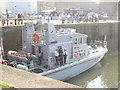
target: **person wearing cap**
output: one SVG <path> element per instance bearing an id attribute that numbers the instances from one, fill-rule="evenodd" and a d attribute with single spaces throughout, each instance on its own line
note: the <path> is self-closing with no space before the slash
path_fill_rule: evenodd
<path id="1" fill-rule="evenodd" d="M 64 58 L 64 64 L 66 64 L 67 52 L 66 48 L 65 50 L 64 48 L 64 56 L 63 54 Z"/>

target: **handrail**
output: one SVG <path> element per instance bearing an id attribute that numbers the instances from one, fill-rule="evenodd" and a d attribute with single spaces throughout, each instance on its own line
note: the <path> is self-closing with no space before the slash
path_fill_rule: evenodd
<path id="1" fill-rule="evenodd" d="M 37 17 L 36 19 L 34 18 L 1 18 L 0 20 L 14 20 L 18 19 L 19 21 L 19 19 L 26 20 L 37 20 Z"/>

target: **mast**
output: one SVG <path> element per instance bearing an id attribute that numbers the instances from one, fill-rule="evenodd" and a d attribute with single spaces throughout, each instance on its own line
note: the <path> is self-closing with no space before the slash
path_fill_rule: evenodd
<path id="1" fill-rule="evenodd" d="M 2 48 L 0 43 L 0 63 L 3 59 L 2 50 Z"/>
<path id="2" fill-rule="evenodd" d="M 103 42 L 102 41 L 103 47 L 107 47 L 107 42 L 106 35 L 104 35 Z"/>

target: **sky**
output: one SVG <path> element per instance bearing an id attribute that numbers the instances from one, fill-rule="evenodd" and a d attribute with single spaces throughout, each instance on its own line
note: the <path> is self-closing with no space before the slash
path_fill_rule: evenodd
<path id="1" fill-rule="evenodd" d="M 98 4 L 100 4 L 100 0 L 91 0 L 94 2 Z"/>
<path id="2" fill-rule="evenodd" d="M 23 11 L 26 12 L 26 11 L 30 12 L 31 9 L 31 11 L 37 9 L 37 0 L 0 0 L 0 11 L 5 11 L 7 9 L 11 10 L 15 12 L 21 11 L 19 12 Z"/>
<path id="3" fill-rule="evenodd" d="M 34 10 L 37 9 L 37 1 L 52 2 L 84 2 L 82 1 L 87 2 L 94 2 L 98 4 L 100 4 L 101 1 L 104 2 L 116 2 L 120 0 L 1 0 L 0 1 L 0 11 L 3 11 L 7 8 L 11 9 L 16 12 L 18 12 L 14 10 L 16 10 L 21 11 L 19 10 L 23 11 L 22 10 L 30 12 L 30 10 Z"/>

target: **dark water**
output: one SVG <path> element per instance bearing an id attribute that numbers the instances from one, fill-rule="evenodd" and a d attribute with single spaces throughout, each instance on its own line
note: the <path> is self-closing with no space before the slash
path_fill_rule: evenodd
<path id="1" fill-rule="evenodd" d="M 70 25 L 63 25 L 58 27 L 69 27 L 76 28 L 77 30 L 77 32 L 83 33 L 88 35 L 88 43 L 91 40 L 100 40 L 104 37 L 102 36 L 105 35 L 107 36 L 108 46 L 109 51 L 99 63 L 90 69 L 83 73 L 67 81 L 69 83 L 77 85 L 82 87 L 93 88 L 107 88 L 105 87 L 112 88 L 118 88 L 118 30 L 117 23 L 110 23 L 106 24 L 88 24 Z M 17 27 L 13 28 L 4 28 L 2 29 L 3 31 L 4 44 L 5 52 L 7 52 L 9 50 L 17 50 L 21 49 L 21 31 L 22 27 Z"/>

